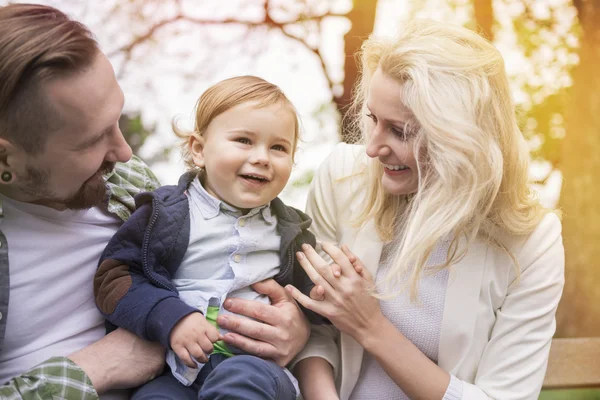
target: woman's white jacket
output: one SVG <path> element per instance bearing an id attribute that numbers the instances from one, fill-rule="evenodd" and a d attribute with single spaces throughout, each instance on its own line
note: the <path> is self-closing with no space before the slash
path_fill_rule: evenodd
<path id="1" fill-rule="evenodd" d="M 473 244 L 463 259 L 451 267 L 446 294 L 439 346 L 438 366 L 463 381 L 463 399 L 537 399 L 545 374 L 552 337 L 555 331 L 555 315 L 564 284 L 564 255 L 559 218 L 554 214 L 548 214 L 531 234 L 525 237 L 503 235 L 498 239 L 517 257 L 522 274 L 517 280 L 513 262 L 506 252 L 480 241 Z M 358 229 L 349 221 L 359 212 L 365 189 L 358 174 L 366 160 L 364 146 L 339 144 L 321 166 L 312 183 L 307 204 L 307 212 L 313 219 L 312 230 L 320 241 L 348 245 L 375 277 L 383 244 L 371 222 Z M 363 348 L 348 335 L 341 334 L 331 327 L 314 327 L 308 344 L 294 362 L 313 356 L 325 358 L 334 368 L 338 391 L 342 400 L 348 399 L 358 378 L 363 357 Z"/>

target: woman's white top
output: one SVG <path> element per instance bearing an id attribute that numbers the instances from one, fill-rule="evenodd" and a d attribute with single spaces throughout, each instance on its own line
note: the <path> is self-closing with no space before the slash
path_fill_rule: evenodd
<path id="1" fill-rule="evenodd" d="M 448 280 L 449 270 L 445 269 L 425 276 L 421 279 L 418 290 L 418 298 L 416 302 L 411 302 L 408 287 L 399 295 L 391 299 L 380 299 L 380 307 L 383 314 L 399 331 L 435 363 L 437 363 L 440 333 L 444 307 L 445 295 Z M 349 400 L 381 399 L 392 400 L 405 400 L 409 399 L 404 393 L 393 381 L 370 353 L 364 352 L 360 374 Z M 397 247 L 397 243 L 392 242 L 383 247 L 380 265 L 375 278 L 378 289 L 383 290 L 382 284 L 393 260 L 393 250 Z M 438 245 L 428 260 L 428 265 L 436 265 L 443 264 L 446 260 L 449 242 L 445 241 Z M 460 381 L 454 380 L 460 387 L 452 388 L 451 392 L 460 392 L 462 388 Z M 400 284 L 407 284 L 406 279 Z"/>

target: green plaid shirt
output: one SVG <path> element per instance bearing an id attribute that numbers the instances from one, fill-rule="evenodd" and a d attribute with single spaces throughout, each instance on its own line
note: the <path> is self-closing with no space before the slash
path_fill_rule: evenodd
<path id="1" fill-rule="evenodd" d="M 89 378 L 77 365 L 65 357 L 55 357 L 50 359 L 21 375 L 12 379 L 0 388 L 0 399 L 7 400 L 15 400 L 19 399 L 30 400 L 47 400 L 68 399 L 87 400 L 98 399 L 98 395 L 93 387 Z M 107 206 L 109 212 L 115 214 L 124 221 L 129 218 L 135 207 L 134 197 L 137 193 L 155 190 L 159 185 L 158 180 L 146 165 L 138 158 L 134 156 L 130 161 L 124 164 L 118 163 L 113 171 L 107 178 L 107 185 L 109 189 L 109 200 Z M 5 238 L 0 230 L 0 288 L 4 288 L 0 293 L 0 315 L 7 315 L 9 294 L 8 279 L 8 246 L 4 245 Z M 6 318 L 1 318 L 0 323 L 0 350 L 1 352 L 6 326 Z M 3 217 L 2 206 L 0 202 L 0 222 Z"/>

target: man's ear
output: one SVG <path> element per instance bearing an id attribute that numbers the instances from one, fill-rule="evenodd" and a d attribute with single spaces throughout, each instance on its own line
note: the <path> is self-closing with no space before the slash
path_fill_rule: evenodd
<path id="1" fill-rule="evenodd" d="M 7 172 L 11 174 L 13 178 L 12 181 L 17 176 L 23 166 L 25 157 L 25 152 L 21 149 L 13 144 L 5 138 L 0 137 L 0 175 L 1 175 Z M 10 183 L 10 181 L 0 179 L 0 183 Z"/>
<path id="2" fill-rule="evenodd" d="M 205 165 L 204 160 L 204 156 L 203 151 L 204 153 L 205 138 L 201 134 L 197 132 L 193 132 L 190 137 L 188 145 L 190 153 L 192 157 L 193 162 L 196 166 L 203 169 Z"/>

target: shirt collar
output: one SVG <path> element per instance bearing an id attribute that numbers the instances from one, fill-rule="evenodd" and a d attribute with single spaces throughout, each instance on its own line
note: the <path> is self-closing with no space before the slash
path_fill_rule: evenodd
<path id="1" fill-rule="evenodd" d="M 218 199 L 206 191 L 200 181 L 200 177 L 198 176 L 193 180 L 188 189 L 191 194 L 195 194 L 200 199 L 197 203 L 204 218 L 208 220 L 216 217 L 221 212 L 237 217 L 243 217 L 248 218 L 253 216 L 260 212 L 266 222 L 271 223 L 276 222 L 270 210 L 270 203 L 251 209 L 245 216 L 240 209 Z"/>

